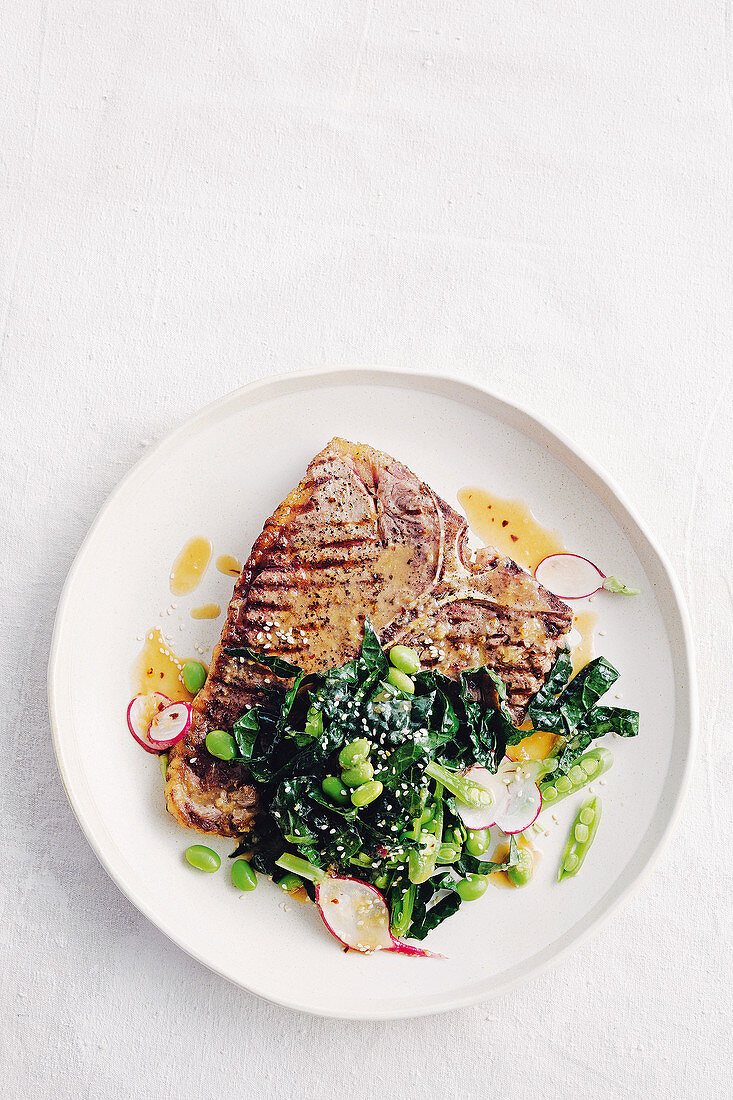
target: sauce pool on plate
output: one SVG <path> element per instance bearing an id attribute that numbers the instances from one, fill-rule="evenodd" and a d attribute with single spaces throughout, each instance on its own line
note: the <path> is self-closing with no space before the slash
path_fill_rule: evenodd
<path id="1" fill-rule="evenodd" d="M 208 603 L 192 608 L 190 613 L 192 618 L 200 620 L 203 619 L 215 619 L 220 615 L 221 611 L 220 605 L 216 603 Z"/>
<path id="2" fill-rule="evenodd" d="M 544 527 L 537 521 L 526 503 L 520 500 L 504 499 L 478 487 L 465 487 L 458 492 L 458 499 L 465 512 L 471 530 L 487 545 L 495 547 L 499 552 L 511 558 L 530 572 L 534 570 L 543 558 L 551 554 L 563 552 L 565 548 L 559 533 Z"/>
<path id="3" fill-rule="evenodd" d="M 205 573 L 212 555 L 212 545 L 209 539 L 198 536 L 189 540 L 183 547 L 173 563 L 170 574 L 170 590 L 175 596 L 187 595 L 196 589 Z"/>
<path id="4" fill-rule="evenodd" d="M 183 667 L 185 662 L 178 658 L 164 638 L 160 628 L 154 628 L 147 632 L 142 649 L 135 662 L 133 669 L 133 689 L 136 694 L 140 693 L 145 694 L 156 691 L 168 696 L 173 701 L 190 701 L 194 696 L 187 690 L 183 681 Z"/>
<path id="5" fill-rule="evenodd" d="M 238 577 L 242 569 L 242 565 L 237 558 L 231 555 L 222 554 L 218 556 L 216 560 L 216 569 L 222 574 L 233 577 Z"/>

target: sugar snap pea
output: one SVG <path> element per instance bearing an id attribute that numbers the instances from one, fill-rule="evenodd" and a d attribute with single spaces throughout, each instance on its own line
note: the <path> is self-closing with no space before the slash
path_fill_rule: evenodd
<path id="1" fill-rule="evenodd" d="M 583 803 L 573 823 L 563 854 L 558 873 L 558 882 L 577 873 L 581 868 L 587 853 L 594 839 L 601 816 L 601 800 L 595 796 Z"/>
<path id="2" fill-rule="evenodd" d="M 581 756 L 567 774 L 554 779 L 551 777 L 540 783 L 539 788 L 543 798 L 542 810 L 554 805 L 566 797 L 575 793 L 609 769 L 613 763 L 613 755 L 607 748 L 599 746 Z"/>

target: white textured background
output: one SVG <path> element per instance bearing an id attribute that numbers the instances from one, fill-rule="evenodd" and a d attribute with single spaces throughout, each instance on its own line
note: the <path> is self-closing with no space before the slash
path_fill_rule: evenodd
<path id="1" fill-rule="evenodd" d="M 1 1092 L 11 1098 L 344 1097 L 720 1097 L 730 1095 L 731 943 L 731 386 L 733 290 L 730 9 L 722 0 L 456 0 L 422 3 L 405 0 L 7 0 L 0 10 L 0 441 L 3 734 L 2 753 Z M 252 378 L 288 369 L 348 362 L 440 369 L 476 379 L 542 413 L 606 466 L 670 553 L 688 595 L 697 639 L 703 719 L 698 763 L 681 826 L 644 888 L 591 943 L 535 981 L 496 1002 L 417 1022 L 346 1024 L 298 1016 L 257 1001 L 191 962 L 136 912 L 101 870 L 75 822 L 56 773 L 46 712 L 45 669 L 55 608 L 67 569 L 98 507 L 145 446 L 209 400 Z"/>

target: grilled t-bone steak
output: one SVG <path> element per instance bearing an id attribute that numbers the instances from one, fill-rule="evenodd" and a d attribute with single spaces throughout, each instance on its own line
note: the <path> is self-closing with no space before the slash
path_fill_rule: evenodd
<path id="1" fill-rule="evenodd" d="M 510 560 L 488 547 L 472 555 L 467 548 L 467 522 L 399 461 L 368 446 L 335 439 L 312 461 L 303 480 L 267 521 L 236 584 L 219 644 L 215 648 L 206 684 L 194 702 L 193 722 L 188 736 L 171 750 L 166 781 L 167 806 L 181 824 L 208 833 L 239 837 L 252 826 L 258 797 L 242 766 L 211 758 L 203 744 L 208 730 L 231 729 L 233 722 L 248 708 L 260 702 L 263 685 L 282 682 L 264 667 L 226 654 L 224 646 L 242 646 L 280 656 L 312 673 L 347 662 L 359 649 L 367 615 L 384 644 L 406 643 L 418 650 L 425 668 L 437 668 L 453 678 L 464 668 L 487 664 L 505 681 L 509 709 L 518 723 L 523 717 L 530 697 L 539 689 L 573 620 L 569 608 Z"/>

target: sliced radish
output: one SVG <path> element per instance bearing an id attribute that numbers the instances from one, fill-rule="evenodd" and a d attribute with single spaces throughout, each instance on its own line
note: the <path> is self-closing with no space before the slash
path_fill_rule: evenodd
<path id="1" fill-rule="evenodd" d="M 160 710 L 153 717 L 148 732 L 148 739 L 153 746 L 162 751 L 171 747 L 185 736 L 191 724 L 192 706 L 186 702 L 174 702 Z"/>
<path id="2" fill-rule="evenodd" d="M 481 765 L 474 765 L 463 775 L 492 793 L 493 801 L 490 807 L 477 809 L 456 798 L 455 803 L 456 811 L 466 827 L 475 830 L 485 830 L 495 825 L 507 834 L 522 832 L 536 820 L 542 806 L 542 797 L 537 785 L 521 764 L 505 760 L 494 775 Z"/>
<path id="3" fill-rule="evenodd" d="M 560 553 L 545 557 L 535 569 L 535 578 L 548 590 L 563 599 L 579 599 L 588 597 L 601 589 L 606 578 L 604 573 L 591 561 L 581 556 L 568 553 Z"/>
<path id="4" fill-rule="evenodd" d="M 370 953 L 380 950 L 422 957 L 439 957 L 430 952 L 405 943 L 392 935 L 389 926 L 389 910 L 383 895 L 375 887 L 357 879 L 326 874 L 316 885 L 316 902 L 324 922 L 331 933 L 348 948 L 364 953 Z"/>
<path id="5" fill-rule="evenodd" d="M 487 806 L 477 808 L 456 797 L 455 802 L 456 811 L 466 827 L 476 831 L 490 828 L 495 822 L 496 815 L 503 807 L 507 799 L 505 786 L 497 781 L 497 777 L 486 768 L 480 765 L 475 765 L 463 773 L 463 777 L 490 792 L 492 796 L 492 802 Z"/>
<path id="6" fill-rule="evenodd" d="M 163 746 L 150 740 L 149 733 L 151 722 L 158 713 L 171 704 L 171 700 L 162 693 L 154 692 L 146 694 L 139 694 L 132 699 L 127 709 L 127 721 L 130 732 L 137 742 L 149 753 L 158 754 L 164 750 Z"/>
<path id="7" fill-rule="evenodd" d="M 614 594 L 631 595 L 639 594 L 639 589 L 629 587 L 615 577 L 607 576 L 590 560 L 578 555 L 567 553 L 560 553 L 545 557 L 536 568 L 534 574 L 539 583 L 556 595 L 563 599 L 580 599 L 589 597 L 602 589 Z"/>
<path id="8" fill-rule="evenodd" d="M 528 767 L 520 763 L 504 761 L 498 770 L 497 775 L 506 785 L 507 796 L 495 816 L 495 824 L 505 833 L 509 835 L 522 832 L 533 824 L 540 812 L 542 805 L 542 796 L 538 786 L 534 780 Z"/>

